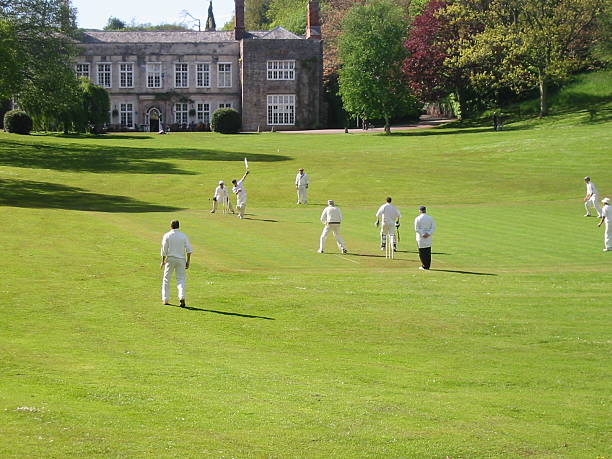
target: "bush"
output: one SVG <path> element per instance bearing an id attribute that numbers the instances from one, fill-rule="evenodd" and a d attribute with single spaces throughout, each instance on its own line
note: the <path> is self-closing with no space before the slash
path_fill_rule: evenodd
<path id="1" fill-rule="evenodd" d="M 211 131 L 227 134 L 240 132 L 241 126 L 241 116 L 237 111 L 231 108 L 219 108 L 213 113 L 211 123 Z"/>
<path id="2" fill-rule="evenodd" d="M 7 132 L 19 134 L 28 134 L 32 131 L 33 123 L 31 117 L 23 111 L 19 110 L 11 110 L 6 113 L 4 117 L 4 128 Z"/>

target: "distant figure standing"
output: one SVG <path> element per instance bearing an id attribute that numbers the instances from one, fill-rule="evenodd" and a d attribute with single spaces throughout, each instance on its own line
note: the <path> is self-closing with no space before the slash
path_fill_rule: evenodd
<path id="1" fill-rule="evenodd" d="M 603 251 L 612 251 L 612 208 L 609 204 L 611 200 L 607 197 L 602 200 L 603 205 L 603 209 L 601 211 L 601 219 L 597 226 L 599 227 L 605 222 L 604 247 Z"/>
<path id="2" fill-rule="evenodd" d="M 347 250 L 344 244 L 344 241 L 339 233 L 340 227 L 343 217 L 340 209 L 336 207 L 333 200 L 328 200 L 328 205 L 321 214 L 320 220 L 325 226 L 320 238 L 320 247 L 317 253 L 324 253 L 324 247 L 326 239 L 330 231 L 333 233 L 338 247 L 342 253 L 347 253 Z"/>
<path id="3" fill-rule="evenodd" d="M 391 204 L 392 200 L 391 196 L 386 198 L 386 203 L 380 206 L 376 214 L 377 219 L 375 224 L 378 228 L 382 219 L 382 224 L 380 233 L 381 239 L 381 250 L 385 250 L 387 242 L 387 234 L 389 237 L 390 241 L 393 245 L 393 249 L 395 252 L 397 248 L 396 233 L 396 227 L 399 227 L 399 220 L 401 216 L 400 212 L 395 206 Z"/>
<path id="4" fill-rule="evenodd" d="M 303 168 L 300 168 L 296 176 L 295 184 L 297 191 L 297 204 L 307 204 L 307 192 L 309 184 L 309 176 L 305 173 Z"/>
<path id="5" fill-rule="evenodd" d="M 189 267 L 192 250 L 191 246 L 187 237 L 183 232 L 179 231 L 179 220 L 173 220 L 170 225 L 171 230 L 163 235 L 161 246 L 161 268 L 163 269 L 162 292 L 162 300 L 165 305 L 169 305 L 169 291 L 170 279 L 173 272 L 176 272 L 176 278 L 180 307 L 185 307 L 185 272 Z"/>
<path id="6" fill-rule="evenodd" d="M 500 127 L 500 117 L 496 110 L 492 116 L 493 121 L 493 125 L 494 131 L 498 131 Z"/>
<path id="7" fill-rule="evenodd" d="M 232 191 L 236 196 L 237 201 L 236 208 L 238 211 L 240 219 L 243 219 L 245 213 L 247 198 L 247 194 L 245 189 L 243 183 L 249 173 L 248 169 L 239 181 L 235 179 L 231 180 L 233 185 Z"/>
<path id="8" fill-rule="evenodd" d="M 426 206 L 420 206 L 419 208 L 420 214 L 415 218 L 414 223 L 416 238 L 419 252 L 419 256 L 422 266 L 418 269 L 425 270 L 429 270 L 431 263 L 431 254 L 432 236 L 435 231 L 436 227 L 434 219 L 426 213 Z"/>
<path id="9" fill-rule="evenodd" d="M 234 210 L 230 201 L 227 189 L 224 185 L 224 180 L 220 180 L 216 189 L 213 198 L 213 207 L 210 213 L 214 213 L 217 209 L 219 203 L 220 203 L 230 210 L 234 214 Z"/>
<path id="10" fill-rule="evenodd" d="M 591 181 L 589 176 L 585 176 L 584 180 L 586 184 L 586 194 L 584 200 L 584 204 L 586 212 L 585 217 L 589 217 L 591 216 L 589 208 L 590 203 L 595 209 L 597 213 L 597 217 L 600 218 L 601 216 L 601 211 L 598 202 L 598 192 L 595 184 Z"/>

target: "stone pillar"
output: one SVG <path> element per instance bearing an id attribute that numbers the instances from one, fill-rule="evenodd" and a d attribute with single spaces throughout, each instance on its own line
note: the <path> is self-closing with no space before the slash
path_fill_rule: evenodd
<path id="1" fill-rule="evenodd" d="M 315 39 L 320 40 L 321 38 L 320 11 L 319 6 L 319 2 L 316 0 L 309 0 L 308 5 L 307 16 L 307 20 L 306 39 Z"/>
<path id="2" fill-rule="evenodd" d="M 245 32 L 245 9 L 244 0 L 235 0 L 235 27 L 234 31 L 236 40 L 240 40 L 244 38 Z"/>

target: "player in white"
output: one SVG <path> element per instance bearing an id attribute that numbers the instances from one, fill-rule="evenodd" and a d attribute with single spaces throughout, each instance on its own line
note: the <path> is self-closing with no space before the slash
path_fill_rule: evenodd
<path id="1" fill-rule="evenodd" d="M 589 176 L 585 176 L 584 180 L 586 184 L 586 195 L 584 199 L 584 204 L 586 211 L 585 217 L 591 216 L 589 208 L 590 203 L 595 209 L 597 213 L 597 218 L 601 217 L 601 211 L 599 207 L 598 200 L 598 194 L 597 189 L 594 183 L 592 183 Z"/>
<path id="2" fill-rule="evenodd" d="M 378 228 L 382 219 L 381 233 L 381 250 L 385 250 L 387 242 L 387 234 L 389 237 L 390 241 L 393 245 L 393 250 L 397 251 L 396 227 L 399 227 L 399 220 L 401 216 L 400 212 L 395 206 L 391 204 L 392 200 L 391 196 L 386 198 L 386 203 L 380 206 L 376 214 L 377 219 L 375 224 Z"/>
<path id="3" fill-rule="evenodd" d="M 243 183 L 249 173 L 248 169 L 240 180 L 233 179 L 232 182 L 233 186 L 232 191 L 236 196 L 237 201 L 236 208 L 238 211 L 240 220 L 244 218 L 246 206 L 247 198 L 247 194 L 245 189 Z"/>
<path id="4" fill-rule="evenodd" d="M 417 245 L 418 245 L 419 255 L 422 265 L 418 269 L 425 270 L 429 270 L 431 263 L 431 254 L 432 236 L 436 228 L 435 222 L 431 216 L 427 215 L 425 206 L 420 206 L 419 208 L 420 214 L 415 218 L 414 223 Z"/>
<path id="5" fill-rule="evenodd" d="M 605 222 L 604 248 L 603 251 L 612 251 L 612 208 L 609 204 L 611 200 L 607 197 L 602 200 L 603 206 L 600 217 L 601 219 L 597 226 L 599 227 Z"/>
<path id="6" fill-rule="evenodd" d="M 297 191 L 297 204 L 307 204 L 307 192 L 309 184 L 309 176 L 305 173 L 303 168 L 300 168 L 296 176 L 295 184 Z"/>
<path id="7" fill-rule="evenodd" d="M 163 235 L 161 246 L 161 268 L 163 269 L 162 288 L 162 300 L 165 305 L 169 305 L 169 295 L 170 279 L 174 271 L 176 274 L 176 278 L 180 307 L 185 307 L 185 271 L 189 268 L 192 249 L 187 236 L 179 230 L 179 221 L 174 219 L 171 223 L 171 230 Z"/>
<path id="8" fill-rule="evenodd" d="M 228 192 L 224 185 L 224 180 L 220 180 L 216 189 L 213 198 L 213 207 L 210 213 L 215 213 L 217 209 L 219 203 L 226 206 L 233 214 L 234 212 L 233 207 L 229 198 Z"/>
<path id="9" fill-rule="evenodd" d="M 320 220 L 325 226 L 320 238 L 320 247 L 317 253 L 324 253 L 324 249 L 325 241 L 330 231 L 334 234 L 338 247 L 342 253 L 347 253 L 347 250 L 344 244 L 344 241 L 339 233 L 340 227 L 343 217 L 339 208 L 335 206 L 333 200 L 328 200 L 328 206 L 323 211 Z"/>

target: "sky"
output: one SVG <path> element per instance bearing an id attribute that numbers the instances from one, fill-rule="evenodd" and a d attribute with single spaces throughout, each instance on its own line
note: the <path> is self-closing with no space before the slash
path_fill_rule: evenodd
<path id="1" fill-rule="evenodd" d="M 150 23 L 155 24 L 184 22 L 182 10 L 187 10 L 191 15 L 201 20 L 203 30 L 207 15 L 209 0 L 71 0 L 72 5 L 78 10 L 78 26 L 82 28 L 102 29 L 106 24 L 110 16 L 116 17 L 129 24 L 134 19 L 136 23 Z M 233 16 L 234 6 L 234 0 L 213 0 L 213 9 L 218 30 Z M 198 30 L 196 24 L 194 30 Z"/>

